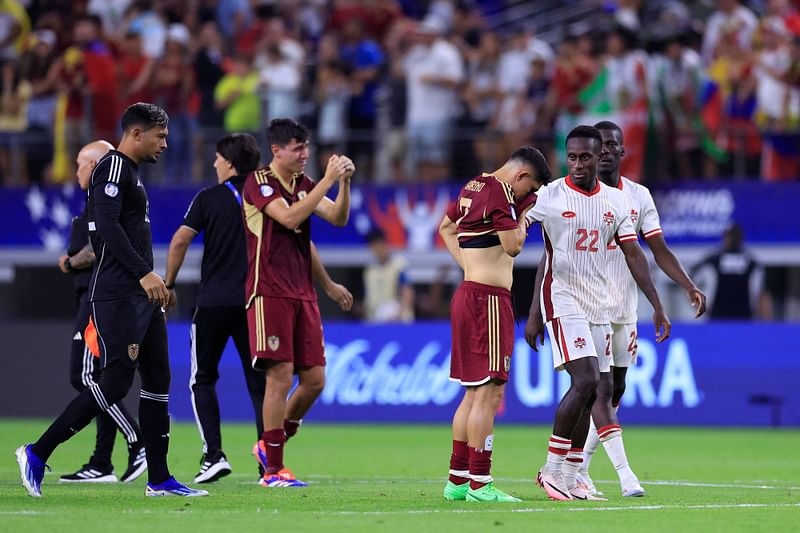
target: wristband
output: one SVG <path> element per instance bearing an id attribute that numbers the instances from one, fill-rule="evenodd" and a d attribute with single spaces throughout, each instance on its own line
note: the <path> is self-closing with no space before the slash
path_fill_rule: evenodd
<path id="1" fill-rule="evenodd" d="M 165 285 L 166 289 L 169 290 L 173 290 L 175 287 L 175 285 L 173 284 L 169 285 Z"/>
<path id="2" fill-rule="evenodd" d="M 69 256 L 65 261 L 64 263 L 64 267 L 65 267 L 67 271 L 72 272 L 73 270 Z"/>

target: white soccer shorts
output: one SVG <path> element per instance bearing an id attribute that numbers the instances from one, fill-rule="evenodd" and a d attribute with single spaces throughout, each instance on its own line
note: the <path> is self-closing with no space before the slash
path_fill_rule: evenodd
<path id="1" fill-rule="evenodd" d="M 554 368 L 561 371 L 565 364 L 573 360 L 588 357 L 597 357 L 600 372 L 609 372 L 611 364 L 611 354 L 612 330 L 610 324 L 590 324 L 582 315 L 569 315 L 556 318 L 546 324 L 551 343 Z"/>
<path id="2" fill-rule="evenodd" d="M 613 360 L 612 365 L 616 367 L 629 367 L 634 365 L 636 361 L 638 342 L 637 324 L 635 322 L 624 324 L 610 323 L 613 331 L 612 344 L 612 356 Z"/>

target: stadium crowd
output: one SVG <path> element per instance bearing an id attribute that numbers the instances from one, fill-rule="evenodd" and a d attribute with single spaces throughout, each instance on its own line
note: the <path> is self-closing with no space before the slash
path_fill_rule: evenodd
<path id="1" fill-rule="evenodd" d="M 5 186 L 69 181 L 78 148 L 95 138 L 118 140 L 116 119 L 124 107 L 139 100 L 160 104 L 170 115 L 169 148 L 162 163 L 146 177 L 152 183 L 203 183 L 213 181 L 213 145 L 225 132 L 252 131 L 263 142 L 263 126 L 274 117 L 295 117 L 311 127 L 318 161 L 336 151 L 349 154 L 359 167 L 359 179 L 376 182 L 441 181 L 496 167 L 502 155 L 525 141 L 544 148 L 555 169 L 565 133 L 576 124 L 611 118 L 624 126 L 628 153 L 622 170 L 627 176 L 650 183 L 688 178 L 796 179 L 800 171 L 800 14 L 793 0 L 598 1 L 536 2 L 565 14 L 560 28 L 540 34 L 537 16 L 511 20 L 517 2 L 490 0 L 303 0 L 1 0 L 0 5 L 0 55 L 2 90 L 0 105 L 0 181 Z M 575 22 L 565 6 L 586 14 Z"/>

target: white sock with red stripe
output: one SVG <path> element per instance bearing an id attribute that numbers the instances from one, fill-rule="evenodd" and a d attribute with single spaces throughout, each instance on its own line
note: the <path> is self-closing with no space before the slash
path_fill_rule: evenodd
<path id="1" fill-rule="evenodd" d="M 622 437 L 622 428 L 618 425 L 608 425 L 598 429 L 598 434 L 608 456 L 617 472 L 621 484 L 625 487 L 630 480 L 634 480 L 637 478 L 629 466 Z"/>
<path id="2" fill-rule="evenodd" d="M 562 467 L 562 471 L 564 475 L 566 486 L 571 489 L 576 486 L 576 478 L 583 462 L 583 454 L 584 450 L 581 448 L 571 448 L 568 452 Z"/>
<path id="3" fill-rule="evenodd" d="M 567 455 L 571 447 L 571 439 L 569 439 L 555 435 L 551 435 L 549 441 L 547 457 L 546 463 L 544 469 L 551 472 L 560 472 L 565 461 Z"/>
<path id="4" fill-rule="evenodd" d="M 592 418 L 590 420 L 590 429 L 583 450 L 583 460 L 580 469 L 580 473 L 588 474 L 590 463 L 594 454 L 598 447 L 600 442 L 596 427 Z"/>

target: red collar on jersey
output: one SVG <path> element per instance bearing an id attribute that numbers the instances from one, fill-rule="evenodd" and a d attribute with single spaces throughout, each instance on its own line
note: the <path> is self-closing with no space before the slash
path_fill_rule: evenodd
<path id="1" fill-rule="evenodd" d="M 596 179 L 595 188 L 591 191 L 587 191 L 573 183 L 571 176 L 567 175 L 565 179 L 567 186 L 576 191 L 584 195 L 588 196 L 592 196 L 600 192 L 600 186 L 599 179 Z"/>

